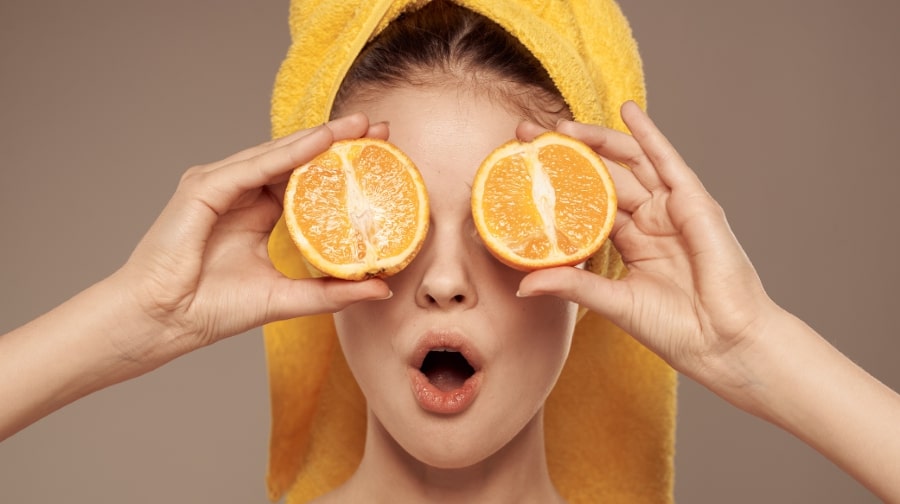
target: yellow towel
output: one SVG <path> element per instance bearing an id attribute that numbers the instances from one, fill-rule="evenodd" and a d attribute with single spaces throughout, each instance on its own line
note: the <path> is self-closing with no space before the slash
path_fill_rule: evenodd
<path id="1" fill-rule="evenodd" d="M 571 352 L 558 384 L 547 401 L 545 424 L 549 468 L 555 485 L 570 502 L 666 503 L 672 501 L 676 374 L 665 363 L 600 316 L 588 312 L 577 325 Z M 366 420 L 364 399 L 350 373 L 335 336 L 330 314 L 268 324 L 264 329 L 272 398 L 272 430 L 267 484 L 270 499 L 276 500 L 287 493 L 287 502 L 305 502 L 338 486 L 352 474 L 362 456 Z M 577 120 L 625 130 L 617 111 L 626 99 L 646 105 L 641 63 L 629 25 L 614 0 L 457 0 L 459 4 L 488 17 L 516 36 L 543 64 L 561 92 Z M 341 80 L 364 44 L 405 11 L 422 7 L 428 0 L 292 0 L 289 21 L 293 41 L 275 82 L 272 106 L 273 136 L 279 137 L 326 121 Z M 294 279 L 311 276 L 290 239 L 282 220 L 275 228 L 269 242 L 269 254 L 278 269 Z M 592 260 L 594 271 L 614 278 L 625 272 L 613 247 L 606 247 Z"/>

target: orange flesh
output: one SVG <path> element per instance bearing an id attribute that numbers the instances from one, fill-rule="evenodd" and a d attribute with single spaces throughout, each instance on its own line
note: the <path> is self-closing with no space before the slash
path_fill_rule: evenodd
<path id="1" fill-rule="evenodd" d="M 300 175 L 294 199 L 296 221 L 310 244 L 325 260 L 335 264 L 347 264 L 363 262 L 373 264 L 378 258 L 393 257 L 407 249 L 416 235 L 416 219 L 401 218 L 405 215 L 418 215 L 419 205 L 415 192 L 415 183 L 393 155 L 379 147 L 371 146 L 354 146 L 347 154 L 348 171 L 342 168 L 343 162 L 339 153 L 332 151 L 326 152 Z"/>
<path id="2" fill-rule="evenodd" d="M 571 147 L 560 145 L 548 145 L 540 148 L 535 164 L 523 152 L 511 155 L 497 162 L 492 168 L 485 182 L 483 194 L 484 220 L 491 234 L 516 254 L 529 259 L 543 259 L 557 254 L 570 255 L 577 254 L 597 235 L 596 228 L 606 221 L 608 199 L 605 191 L 596 189 L 604 187 L 603 181 L 592 164 Z M 537 193 L 548 192 L 555 201 L 543 215 L 536 202 L 541 199 Z M 546 178 L 555 190 L 535 191 L 535 178 Z"/>

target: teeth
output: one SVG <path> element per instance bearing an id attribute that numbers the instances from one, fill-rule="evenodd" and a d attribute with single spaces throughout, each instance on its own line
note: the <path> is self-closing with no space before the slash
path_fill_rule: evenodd
<path id="1" fill-rule="evenodd" d="M 440 348 L 435 348 L 430 351 L 441 352 L 456 352 L 456 350 L 450 348 L 444 347 L 438 347 Z"/>

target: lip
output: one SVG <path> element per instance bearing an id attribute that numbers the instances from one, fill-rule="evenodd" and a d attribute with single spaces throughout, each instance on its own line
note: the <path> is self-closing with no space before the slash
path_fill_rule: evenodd
<path id="1" fill-rule="evenodd" d="M 420 407 L 429 412 L 446 415 L 458 414 L 468 409 L 476 398 L 481 387 L 483 374 L 482 367 L 482 360 L 476 348 L 470 344 L 466 338 L 460 334 L 455 332 L 434 331 L 428 333 L 418 341 L 412 355 L 408 371 L 413 394 Z M 447 391 L 441 390 L 430 382 L 428 378 L 420 369 L 427 355 L 430 351 L 439 349 L 459 352 L 474 370 L 472 376 L 468 377 L 460 387 Z"/>

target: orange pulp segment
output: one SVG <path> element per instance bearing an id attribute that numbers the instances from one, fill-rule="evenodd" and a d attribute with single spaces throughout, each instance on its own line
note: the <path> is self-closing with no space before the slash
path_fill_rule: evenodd
<path id="1" fill-rule="evenodd" d="M 351 280 L 389 276 L 402 270 L 414 257 L 421 247 L 427 232 L 429 221 L 428 197 L 421 175 L 410 159 L 394 145 L 382 140 L 367 138 L 336 141 L 328 150 L 293 171 L 286 189 L 284 203 L 285 220 L 291 237 L 307 261 L 315 268 L 326 275 Z"/>
<path id="2" fill-rule="evenodd" d="M 581 263 L 595 253 L 602 245 L 611 231 L 617 210 L 617 199 L 612 179 L 603 161 L 591 148 L 576 139 L 554 132 L 547 132 L 528 142 L 511 141 L 495 150 L 484 160 L 476 174 L 472 192 L 472 214 L 477 229 L 487 248 L 501 261 L 514 268 L 527 271 L 543 268 Z"/>

